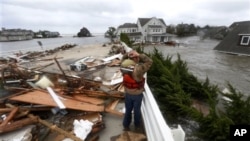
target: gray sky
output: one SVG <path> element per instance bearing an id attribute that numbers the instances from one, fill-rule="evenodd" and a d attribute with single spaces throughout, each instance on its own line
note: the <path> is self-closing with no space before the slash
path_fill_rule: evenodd
<path id="1" fill-rule="evenodd" d="M 168 25 L 172 24 L 175 25 L 182 23 L 194 24 L 202 27 L 206 25 L 215 26 L 222 26 L 220 25 L 228 26 L 237 21 L 243 21 L 250 20 L 250 0 L 101 0 L 26 0 L 0 0 L 0 23 L 1 27 L 10 28 L 14 28 L 29 29 L 35 31 L 43 30 L 56 31 L 60 32 L 60 34 L 76 34 L 83 27 L 88 28 L 91 33 L 103 33 L 108 30 L 108 27 L 112 26 L 116 28 L 120 25 L 127 22 L 132 23 L 136 23 L 138 18 L 148 18 L 155 17 L 164 19 L 165 23 Z"/>

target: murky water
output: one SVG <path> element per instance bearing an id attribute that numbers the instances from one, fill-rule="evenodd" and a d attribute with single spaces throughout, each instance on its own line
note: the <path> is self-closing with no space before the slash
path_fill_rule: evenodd
<path id="1" fill-rule="evenodd" d="M 186 61 L 190 71 L 192 73 L 196 76 L 201 80 L 205 80 L 207 76 L 211 83 L 217 85 L 223 90 L 227 85 L 228 81 L 232 86 L 246 95 L 250 95 L 249 91 L 250 89 L 250 57 L 225 54 L 212 49 L 220 42 L 216 40 L 201 40 L 197 37 L 189 37 L 187 38 L 178 39 L 182 44 L 178 47 L 161 46 L 155 47 L 165 55 L 172 55 L 175 60 L 178 52 L 181 56 L 181 59 Z M 151 51 L 154 46 L 149 47 L 145 47 L 145 51 Z"/>

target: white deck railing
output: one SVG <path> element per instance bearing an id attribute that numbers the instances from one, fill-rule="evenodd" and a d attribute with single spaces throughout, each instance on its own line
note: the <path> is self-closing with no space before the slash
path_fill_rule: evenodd
<path id="1" fill-rule="evenodd" d="M 185 132 L 181 129 L 181 126 L 178 126 L 178 129 L 175 129 L 171 130 L 165 121 L 154 98 L 150 89 L 147 83 L 145 85 L 145 89 L 144 96 L 141 108 L 144 124 L 147 137 L 147 140 L 150 141 L 184 141 L 185 136 Z"/>

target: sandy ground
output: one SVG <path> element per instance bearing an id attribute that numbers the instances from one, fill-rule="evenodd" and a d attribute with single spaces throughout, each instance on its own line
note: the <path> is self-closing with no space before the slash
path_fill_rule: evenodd
<path id="1" fill-rule="evenodd" d="M 36 70 L 44 72 L 57 73 L 62 74 L 62 72 L 54 59 L 55 57 L 59 63 L 60 66 L 66 75 L 77 75 L 83 72 L 72 71 L 70 67 L 70 64 L 72 64 L 81 59 L 85 57 L 92 57 L 96 60 L 93 62 L 97 65 L 101 63 L 103 63 L 101 59 L 103 59 L 110 56 L 109 53 L 110 50 L 113 45 L 111 44 L 106 44 L 104 47 L 103 44 L 96 44 L 94 45 L 77 46 L 67 50 L 62 50 L 55 53 L 51 55 L 48 55 L 44 57 L 40 58 L 36 58 L 35 61 L 29 62 L 21 63 L 21 67 L 22 66 L 29 69 Z M 106 67 L 105 73 L 108 74 L 106 70 L 111 71 L 109 75 L 113 75 L 111 73 L 115 72 L 114 68 L 110 69 L 108 68 L 110 67 Z M 47 60 L 45 61 L 40 61 L 42 60 Z"/>
<path id="2" fill-rule="evenodd" d="M 45 65 L 52 62 L 56 62 L 53 59 L 56 58 L 57 58 L 58 61 L 63 69 L 69 68 L 69 65 L 75 62 L 75 61 L 88 56 L 91 56 L 97 59 L 102 59 L 109 55 L 108 54 L 112 45 L 108 45 L 104 47 L 100 44 L 97 44 L 95 45 L 77 46 L 72 48 L 68 50 L 65 50 L 59 51 L 51 55 L 41 58 L 36 58 L 41 60 L 46 59 L 51 59 L 53 60 L 47 61 L 39 61 L 31 62 L 30 66 L 27 67 L 31 67 L 33 66 L 31 65 L 36 65 L 32 67 L 42 65 L 40 66 Z M 29 65 L 28 63 L 27 65 Z"/>

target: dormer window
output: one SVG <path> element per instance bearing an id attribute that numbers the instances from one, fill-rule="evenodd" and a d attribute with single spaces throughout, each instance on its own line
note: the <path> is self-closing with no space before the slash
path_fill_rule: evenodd
<path id="1" fill-rule="evenodd" d="M 244 45 L 248 45 L 249 44 L 250 36 L 242 36 L 241 41 L 241 43 L 239 44 Z"/>
<path id="2" fill-rule="evenodd" d="M 249 45 L 250 41 L 250 34 L 240 34 L 241 39 L 240 40 L 240 45 L 245 46 L 249 46 L 250 44 Z"/>

